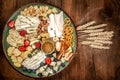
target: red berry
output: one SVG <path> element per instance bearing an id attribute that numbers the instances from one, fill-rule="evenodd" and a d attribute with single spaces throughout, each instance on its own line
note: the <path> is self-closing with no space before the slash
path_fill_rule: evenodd
<path id="1" fill-rule="evenodd" d="M 15 26 L 15 22 L 16 21 L 12 20 L 8 22 L 8 26 L 12 28 Z"/>
<path id="2" fill-rule="evenodd" d="M 25 36 L 27 33 L 27 31 L 25 30 L 21 30 L 20 33 L 21 36 Z"/>
<path id="3" fill-rule="evenodd" d="M 26 51 L 26 47 L 24 46 L 19 46 L 19 48 L 18 49 L 22 52 Z"/>
<path id="4" fill-rule="evenodd" d="M 39 42 L 36 43 L 36 48 L 40 48 L 41 47 L 41 43 Z"/>
<path id="5" fill-rule="evenodd" d="M 45 60 L 46 64 L 49 65 L 51 64 L 51 58 L 47 57 Z"/>
<path id="6" fill-rule="evenodd" d="M 30 45 L 30 41 L 28 40 L 24 40 L 24 46 L 27 47 Z"/>

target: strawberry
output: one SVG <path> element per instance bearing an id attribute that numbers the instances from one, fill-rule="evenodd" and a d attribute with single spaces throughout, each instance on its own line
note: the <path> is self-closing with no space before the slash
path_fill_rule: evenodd
<path id="1" fill-rule="evenodd" d="M 41 47 L 41 43 L 39 42 L 36 43 L 36 48 L 40 48 Z"/>
<path id="2" fill-rule="evenodd" d="M 25 30 L 21 30 L 20 33 L 21 36 L 25 36 L 27 33 L 27 31 Z"/>
<path id="3" fill-rule="evenodd" d="M 49 65 L 51 64 L 51 58 L 47 57 L 45 60 L 45 62 L 48 66 Z"/>
<path id="4" fill-rule="evenodd" d="M 24 39 L 24 46 L 27 47 L 30 45 L 30 41 L 26 39 L 25 41 Z"/>
<path id="5" fill-rule="evenodd" d="M 26 51 L 26 47 L 24 46 L 19 46 L 18 50 L 19 48 L 19 51 L 23 52 Z"/>
<path id="6" fill-rule="evenodd" d="M 15 26 L 15 22 L 16 21 L 12 20 L 8 22 L 8 26 L 12 28 Z"/>

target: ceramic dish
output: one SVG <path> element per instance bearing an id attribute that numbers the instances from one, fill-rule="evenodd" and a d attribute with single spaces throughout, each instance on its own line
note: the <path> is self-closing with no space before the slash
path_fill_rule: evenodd
<path id="1" fill-rule="evenodd" d="M 76 32 L 74 26 L 74 25 L 69 17 L 68 17 L 66 13 L 58 8 L 50 5 L 38 3 L 34 3 L 36 4 L 30 4 L 23 7 L 16 11 L 10 18 L 6 24 L 3 33 L 3 46 L 4 52 L 9 62 L 15 69 L 23 74 L 28 76 L 37 78 L 42 77 L 46 77 L 54 75 L 58 73 L 64 69 L 70 62 L 75 54 L 77 41 L 76 40 Z M 45 45 L 44 49 L 47 51 L 47 52 L 41 50 L 44 48 L 41 48 L 46 42 L 47 41 L 52 43 L 50 44 Z M 48 51 L 50 53 L 46 55 L 46 53 L 47 53 Z M 54 46 L 53 44 L 54 42 Z"/>

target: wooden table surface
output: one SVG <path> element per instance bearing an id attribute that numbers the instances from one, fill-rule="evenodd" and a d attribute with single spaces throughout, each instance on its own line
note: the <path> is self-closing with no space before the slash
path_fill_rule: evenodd
<path id="1" fill-rule="evenodd" d="M 3 52 L 2 47 L 2 33 L 4 26 L 6 22 L 15 11 L 21 7 L 25 5 L 30 3 L 39 2 L 48 3 L 56 6 L 64 10 L 71 18 L 76 26 L 77 26 L 91 20 L 95 20 L 99 23 L 108 23 L 109 25 L 107 28 L 114 31 L 113 44 L 110 50 L 103 50 L 93 49 L 87 46 L 79 44 L 78 42 L 77 54 L 68 67 L 63 71 L 56 75 L 55 76 L 43 79 L 38 79 L 41 80 L 120 80 L 120 0 L 0 0 L 0 35 L 1 33 L 0 40 L 1 40 L 0 47 L 0 80 L 36 80 L 36 79 L 25 76 L 21 74 L 12 68 L 6 59 Z"/>

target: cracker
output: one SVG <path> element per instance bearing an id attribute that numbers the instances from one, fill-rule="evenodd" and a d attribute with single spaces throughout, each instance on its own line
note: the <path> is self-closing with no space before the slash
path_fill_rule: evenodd
<path id="1" fill-rule="evenodd" d="M 11 57 L 12 62 L 17 62 L 17 58 L 13 55 Z"/>
<path id="2" fill-rule="evenodd" d="M 97 22 L 93 21 L 91 21 L 83 25 L 77 27 L 77 30 L 82 30 L 86 28 L 91 25 L 95 24 Z"/>
<path id="3" fill-rule="evenodd" d="M 70 25 L 71 23 L 71 22 L 70 18 L 65 18 L 64 20 L 65 24 L 66 24 Z"/>
<path id="4" fill-rule="evenodd" d="M 16 50 L 15 48 L 13 52 L 14 56 L 18 56 L 22 54 L 21 53 L 16 47 Z"/>
<path id="5" fill-rule="evenodd" d="M 17 67 L 21 67 L 21 64 L 17 62 L 16 62 L 13 64 Z"/>
<path id="6" fill-rule="evenodd" d="M 32 52 L 33 50 L 31 46 L 28 46 L 26 49 L 27 51 Z"/>
<path id="7" fill-rule="evenodd" d="M 107 24 L 98 24 L 100 25 L 90 26 L 85 29 L 92 29 L 90 30 L 95 29 L 101 28 L 107 26 Z"/>
<path id="8" fill-rule="evenodd" d="M 32 52 L 26 51 L 22 53 L 21 56 L 24 60 L 25 59 L 28 58 L 28 54 L 32 54 L 30 53 Z"/>
<path id="9" fill-rule="evenodd" d="M 23 59 L 23 58 L 19 56 L 16 58 L 18 63 L 22 63 Z"/>
<path id="10" fill-rule="evenodd" d="M 9 47 L 7 50 L 9 56 L 12 56 L 13 54 L 13 50 L 14 52 L 15 47 Z"/>
<path id="11" fill-rule="evenodd" d="M 103 46 L 93 45 L 89 45 L 93 48 L 104 49 L 111 49 L 107 46 Z"/>

